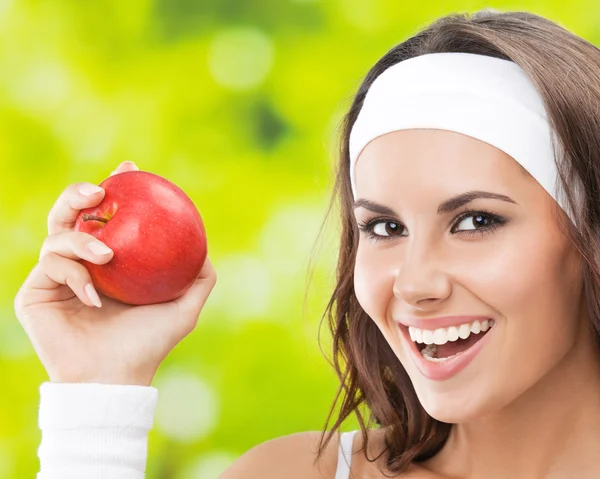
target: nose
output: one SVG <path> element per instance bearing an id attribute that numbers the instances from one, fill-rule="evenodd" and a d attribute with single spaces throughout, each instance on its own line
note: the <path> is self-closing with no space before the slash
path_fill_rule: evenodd
<path id="1" fill-rule="evenodd" d="M 433 249 L 422 245 L 414 244 L 405 249 L 398 265 L 397 272 L 393 286 L 393 294 L 397 297 L 416 309 L 425 311 L 436 307 L 451 295 L 452 287 L 450 276 L 444 269 L 442 263 L 439 258 L 440 254 Z"/>

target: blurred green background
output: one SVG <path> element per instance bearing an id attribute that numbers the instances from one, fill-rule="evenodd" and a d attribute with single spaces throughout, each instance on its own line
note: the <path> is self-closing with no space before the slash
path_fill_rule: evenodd
<path id="1" fill-rule="evenodd" d="M 100 183 L 121 161 L 134 160 L 141 169 L 158 173 L 179 185 L 196 202 L 206 224 L 210 257 L 220 277 L 195 331 L 177 346 L 160 368 L 154 384 L 160 391 L 155 427 L 151 430 L 147 478 L 215 479 L 238 456 L 259 442 L 296 432 L 322 429 L 338 383 L 324 355 L 329 356 L 330 337 L 325 322 L 321 329 L 322 353 L 318 343 L 319 320 L 333 287 L 337 240 L 336 216 L 329 222 L 319 243 L 315 243 L 328 204 L 339 122 L 363 75 L 387 50 L 441 15 L 490 7 L 502 10 L 528 10 L 548 17 L 595 44 L 600 44 L 600 8 L 596 1 L 461 2 L 437 1 L 422 3 L 385 0 L 0 0 L 0 313 L 0 479 L 33 478 L 38 470 L 37 448 L 41 435 L 37 427 L 38 387 L 48 378 L 13 312 L 13 298 L 37 258 L 46 233 L 46 216 L 64 187 L 79 180 Z M 359 427 L 354 419 L 345 424 L 345 431 Z M 311 264 L 315 269 L 308 285 Z"/>

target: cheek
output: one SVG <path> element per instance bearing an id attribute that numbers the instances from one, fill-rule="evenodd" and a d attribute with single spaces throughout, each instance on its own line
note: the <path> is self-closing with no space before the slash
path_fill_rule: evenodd
<path id="1" fill-rule="evenodd" d="M 551 236 L 532 229 L 532 231 L 523 233 L 516 242 L 511 241 L 499 242 L 493 252 L 472 262 L 470 269 L 464 261 L 456 277 L 473 293 L 507 319 L 507 327 L 539 327 L 553 321 L 558 321 L 564 324 L 566 312 L 572 312 L 577 299 L 579 288 L 579 263 L 564 239 Z"/>
<path id="2" fill-rule="evenodd" d="M 391 272 L 388 274 L 390 263 L 384 259 L 386 255 L 378 254 L 369 251 L 369 248 L 360 246 L 357 252 L 354 273 L 354 285 L 356 297 L 364 311 L 380 326 L 385 322 L 387 306 L 390 302 L 393 296 L 393 283 L 394 279 Z"/>
<path id="3" fill-rule="evenodd" d="M 580 324 L 577 317 L 581 288 L 581 266 L 579 258 L 563 238 L 559 238 L 533 230 L 521 234 L 516 241 L 498 242 L 493 254 L 485 261 L 483 257 L 477 257 L 477 263 L 470 269 L 463 264 L 455 269 L 457 279 L 466 289 L 466 296 L 474 295 L 501 319 L 499 333 L 493 355 L 494 384 L 490 385 L 489 391 L 494 391 L 495 402 L 506 403 L 513 399 L 552 370 L 559 361 L 575 346 Z"/>

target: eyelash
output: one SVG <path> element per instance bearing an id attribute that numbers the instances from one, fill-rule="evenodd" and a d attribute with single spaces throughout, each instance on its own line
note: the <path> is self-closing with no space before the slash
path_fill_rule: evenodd
<path id="1" fill-rule="evenodd" d="M 493 233 L 497 228 L 506 223 L 507 219 L 483 209 L 479 210 L 469 210 L 462 213 L 453 221 L 453 228 L 463 220 L 466 218 L 473 216 L 482 216 L 493 220 L 492 224 L 481 228 L 477 228 L 470 230 L 462 230 L 452 234 L 460 233 L 472 236 L 479 233 L 482 236 L 488 233 Z M 373 231 L 373 227 L 377 224 L 384 222 L 395 223 L 393 224 L 401 225 L 402 224 L 385 217 L 377 217 L 370 220 L 358 223 L 358 229 L 366 234 L 365 235 L 375 241 L 388 241 L 394 238 L 394 235 L 386 236 L 377 235 Z"/>

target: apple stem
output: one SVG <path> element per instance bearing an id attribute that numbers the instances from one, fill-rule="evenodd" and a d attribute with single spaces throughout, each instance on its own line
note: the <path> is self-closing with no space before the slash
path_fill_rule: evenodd
<path id="1" fill-rule="evenodd" d="M 96 221 L 100 221 L 104 223 L 107 223 L 108 221 L 107 219 L 97 216 L 89 214 L 83 214 L 82 217 L 83 221 L 90 221 L 94 220 Z"/>

